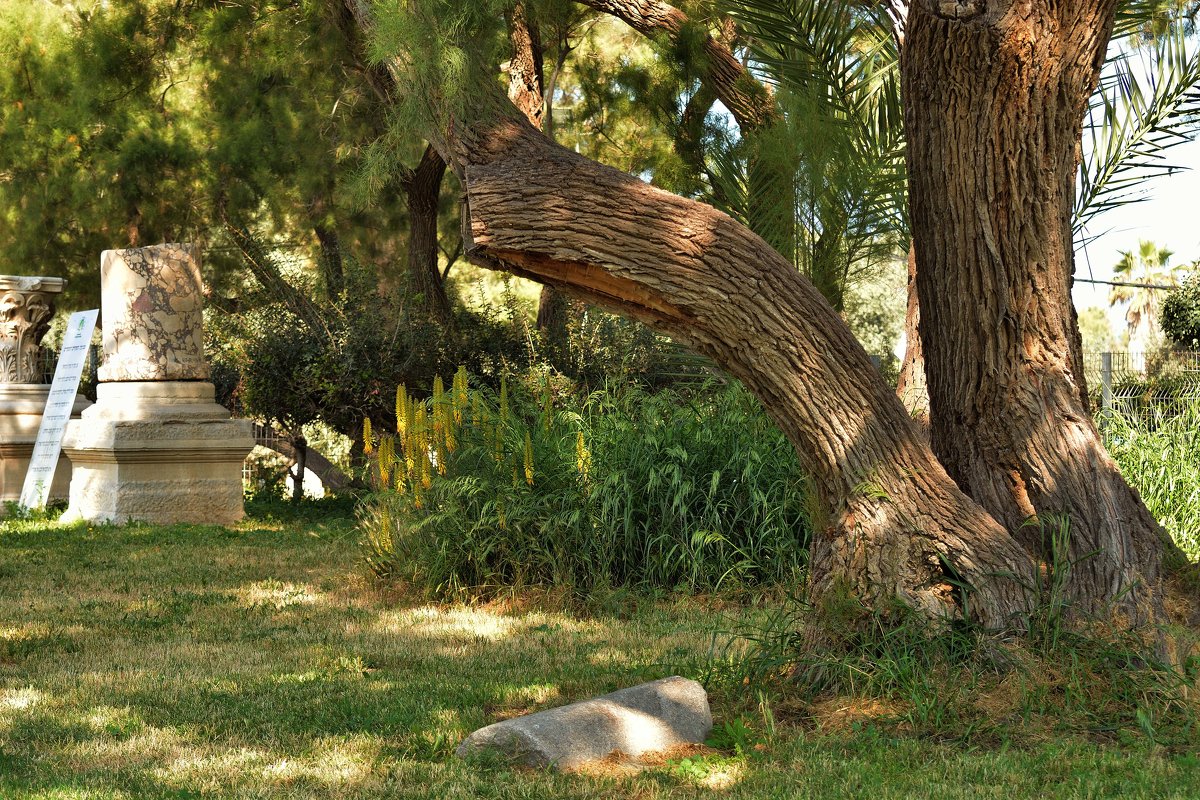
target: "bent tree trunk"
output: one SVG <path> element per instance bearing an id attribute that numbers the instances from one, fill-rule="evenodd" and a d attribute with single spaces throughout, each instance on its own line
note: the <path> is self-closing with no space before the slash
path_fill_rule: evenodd
<path id="1" fill-rule="evenodd" d="M 1034 604 L 1039 570 L 1033 558 L 1012 533 L 952 480 L 855 338 L 809 281 L 759 237 L 710 207 L 672 195 L 551 144 L 515 111 L 492 81 L 478 80 L 470 104 L 446 103 L 433 91 L 415 91 L 428 120 L 427 134 L 464 182 L 468 205 L 464 235 L 471 259 L 535 279 L 652 324 L 711 357 L 748 385 L 795 446 L 824 515 L 814 521 L 811 590 L 815 596 L 845 590 L 876 606 L 897 598 L 933 616 L 964 614 L 989 626 L 1017 625 Z M 978 292 L 943 261 L 954 295 L 947 302 L 978 303 Z M 966 367 L 981 385 L 1004 366 L 986 362 Z M 371 24 L 364 0 L 348 0 L 362 24 Z M 1064 417 L 1079 431 L 1088 431 L 1086 419 Z M 1112 598 L 1124 585 L 1111 583 L 1104 588 Z M 947 236 L 956 245 L 969 240 L 970 228 L 962 237 Z M 981 203 L 980 214 L 1006 206 Z M 1046 269 L 1023 278 L 1045 281 Z M 1090 455 L 1111 466 L 1098 447 Z M 931 258 L 917 246 L 922 267 Z M 1079 390 L 1068 394 L 1082 408 Z M 1062 475 L 1078 483 L 1087 476 Z M 405 60 L 392 65 L 403 73 Z"/>
<path id="2" fill-rule="evenodd" d="M 477 125 L 447 124 L 436 134 L 452 165 L 463 173 L 470 213 L 469 253 L 474 260 L 538 280 L 653 325 L 711 357 L 746 384 L 795 445 L 826 515 L 813 523 L 812 590 L 817 597 L 833 589 L 852 592 L 868 604 L 884 606 L 896 597 L 935 617 L 965 613 L 991 626 L 1008 625 L 1031 608 L 1034 564 L 1018 542 L 953 484 L 861 346 L 819 292 L 761 238 L 709 206 L 672 195 L 551 144 L 520 118 L 501 116 Z M 964 609 L 963 585 L 970 586 Z"/>
<path id="3" fill-rule="evenodd" d="M 951 3 L 913 0 L 902 55 L 913 233 L 916 253 L 921 340 L 930 395 L 933 449 L 956 483 L 1051 567 L 1070 563 L 1072 576 L 1065 586 L 1076 610 L 1092 614 L 1115 613 L 1131 624 L 1157 616 L 1163 534 L 1107 454 L 1089 412 L 1082 369 L 1080 338 L 1070 295 L 1073 264 L 1071 213 L 1080 129 L 1112 29 L 1116 0 L 994 0 Z M 1070 543 L 1065 553 L 1049 553 L 1037 526 L 1021 526 L 1033 515 L 1064 515 L 1070 519 Z"/>

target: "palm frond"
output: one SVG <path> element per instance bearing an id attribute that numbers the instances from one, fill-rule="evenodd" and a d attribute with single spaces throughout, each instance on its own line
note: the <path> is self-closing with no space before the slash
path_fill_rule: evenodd
<path id="1" fill-rule="evenodd" d="M 1080 167 L 1074 219 L 1076 237 L 1098 214 L 1148 198 L 1147 180 L 1181 170 L 1167 159 L 1170 148 L 1190 141 L 1200 125 L 1200 50 L 1180 28 L 1134 48 L 1126 48 L 1111 59 L 1093 97 L 1084 135 L 1089 146 Z"/>

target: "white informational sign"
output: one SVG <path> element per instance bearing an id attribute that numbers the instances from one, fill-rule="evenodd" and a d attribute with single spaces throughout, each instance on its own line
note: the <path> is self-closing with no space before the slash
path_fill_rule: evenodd
<path id="1" fill-rule="evenodd" d="M 58 462 L 66 426 L 70 418 L 85 364 L 87 360 L 99 309 L 73 313 L 69 319 L 62 347 L 18 504 L 29 509 L 42 509 L 47 501 Z"/>

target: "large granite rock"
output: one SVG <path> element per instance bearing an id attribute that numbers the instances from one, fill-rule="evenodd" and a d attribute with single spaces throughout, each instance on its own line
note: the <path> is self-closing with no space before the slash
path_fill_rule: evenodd
<path id="1" fill-rule="evenodd" d="M 480 751 L 495 751 L 516 762 L 530 766 L 569 769 L 606 758 L 615 752 L 632 758 L 686 744 L 702 743 L 711 731 L 712 719 L 705 690 L 698 682 L 675 676 L 620 690 L 596 698 L 541 712 L 496 723 L 475 731 L 457 748 L 456 755 L 463 756 Z"/>

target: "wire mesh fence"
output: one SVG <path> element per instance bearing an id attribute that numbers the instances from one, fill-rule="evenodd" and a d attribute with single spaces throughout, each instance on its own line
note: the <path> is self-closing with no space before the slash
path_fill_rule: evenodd
<path id="1" fill-rule="evenodd" d="M 88 358 L 85 362 L 80 384 L 79 392 L 92 401 L 96 399 L 95 391 L 98 375 L 98 370 L 102 356 L 102 347 L 98 343 L 90 346 Z M 59 358 L 59 352 L 51 348 L 43 346 L 39 352 L 42 382 L 46 384 L 52 383 Z"/>
<path id="2" fill-rule="evenodd" d="M 1200 351 L 1164 351 L 1149 352 L 1114 352 L 1084 353 L 1085 376 L 1097 412 L 1117 413 L 1149 423 L 1180 415 L 1200 401 Z"/>

